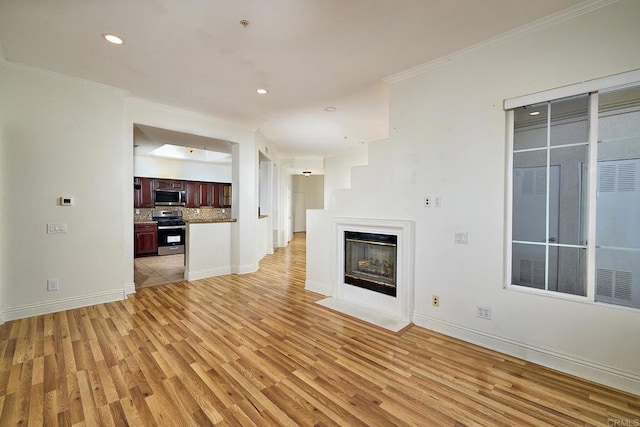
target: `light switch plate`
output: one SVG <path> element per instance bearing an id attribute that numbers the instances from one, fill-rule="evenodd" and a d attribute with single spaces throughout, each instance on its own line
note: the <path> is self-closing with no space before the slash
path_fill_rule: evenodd
<path id="1" fill-rule="evenodd" d="M 66 233 L 67 231 L 67 224 L 59 223 L 51 223 L 47 224 L 47 234 L 55 234 Z"/>

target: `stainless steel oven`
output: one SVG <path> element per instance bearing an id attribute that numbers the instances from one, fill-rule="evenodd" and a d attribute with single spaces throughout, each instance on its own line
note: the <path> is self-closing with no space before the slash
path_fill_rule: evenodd
<path id="1" fill-rule="evenodd" d="M 185 250 L 185 224 L 182 218 L 182 211 L 178 210 L 168 211 L 154 210 L 152 213 L 152 219 L 158 223 L 158 255 L 184 254 Z"/>

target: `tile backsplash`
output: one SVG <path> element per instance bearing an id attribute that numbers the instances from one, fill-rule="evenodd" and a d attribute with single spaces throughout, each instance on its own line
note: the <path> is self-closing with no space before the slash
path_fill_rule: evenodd
<path id="1" fill-rule="evenodd" d="M 181 210 L 183 213 L 183 220 L 206 220 L 227 218 L 231 219 L 231 209 L 227 208 L 195 208 L 173 207 L 167 207 L 162 210 Z M 134 209 L 134 222 L 144 222 L 152 220 L 152 211 L 155 209 L 149 208 L 140 208 L 136 210 L 140 212 L 138 214 Z"/>

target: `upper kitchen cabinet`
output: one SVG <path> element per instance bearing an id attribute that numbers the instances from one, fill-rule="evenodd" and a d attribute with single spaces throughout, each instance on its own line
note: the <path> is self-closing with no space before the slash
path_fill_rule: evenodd
<path id="1" fill-rule="evenodd" d="M 155 180 L 151 178 L 134 177 L 134 208 L 154 208 L 153 192 L 155 187 Z"/>
<path id="2" fill-rule="evenodd" d="M 185 190 L 185 181 L 180 180 L 166 179 L 156 179 L 156 184 L 158 189 L 182 190 Z"/>
<path id="3" fill-rule="evenodd" d="M 185 207 L 192 208 L 196 208 L 201 206 L 200 191 L 200 185 L 201 183 L 193 181 L 184 181 L 184 188 L 186 191 L 186 202 Z"/>
<path id="4" fill-rule="evenodd" d="M 200 206 L 213 206 L 214 184 L 210 182 L 199 182 L 199 188 Z"/>
<path id="5" fill-rule="evenodd" d="M 231 206 L 231 184 L 227 183 L 225 184 L 221 184 L 221 190 L 220 207 L 225 208 L 230 208 Z"/>

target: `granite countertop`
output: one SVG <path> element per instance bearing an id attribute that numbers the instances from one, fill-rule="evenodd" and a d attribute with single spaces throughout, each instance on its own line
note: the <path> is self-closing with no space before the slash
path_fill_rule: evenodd
<path id="1" fill-rule="evenodd" d="M 236 221 L 238 220 L 234 218 L 218 218 L 216 219 L 196 219 L 186 220 L 184 221 L 188 224 L 194 224 L 213 223 L 237 222 Z"/>
<path id="2" fill-rule="evenodd" d="M 156 221 L 152 221 L 148 220 L 146 221 L 134 221 L 134 224 L 157 224 L 157 222 Z"/>

